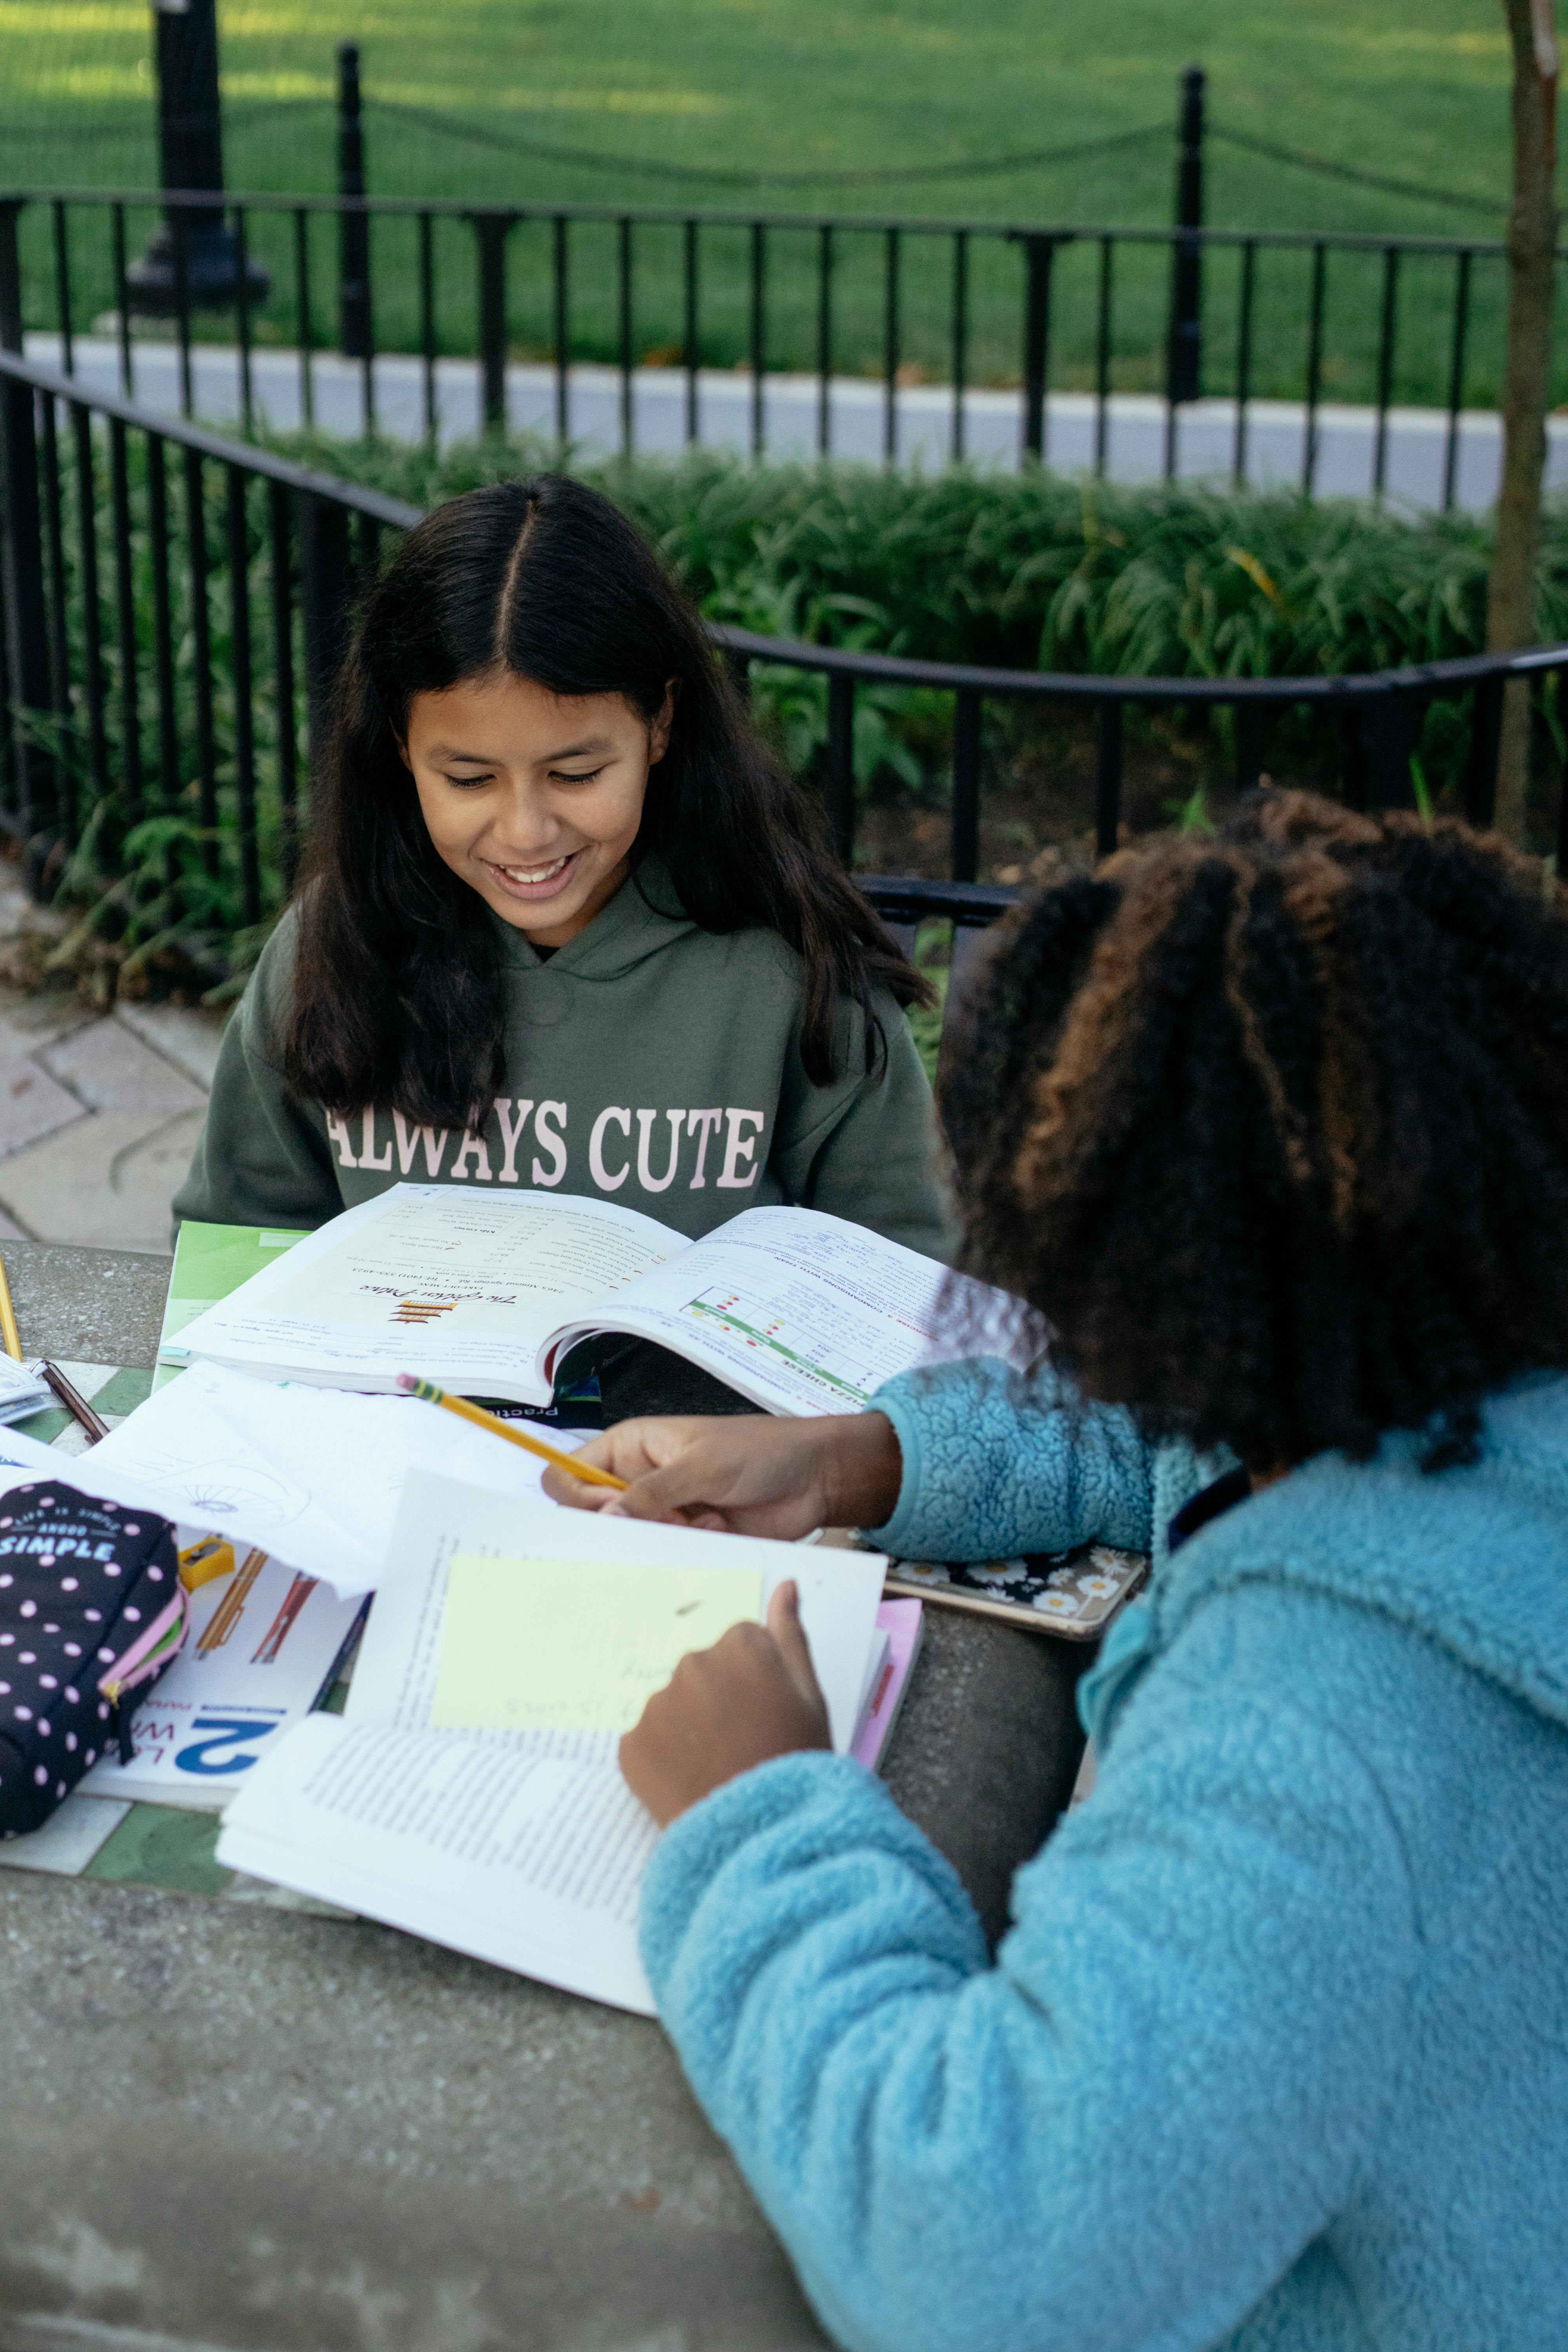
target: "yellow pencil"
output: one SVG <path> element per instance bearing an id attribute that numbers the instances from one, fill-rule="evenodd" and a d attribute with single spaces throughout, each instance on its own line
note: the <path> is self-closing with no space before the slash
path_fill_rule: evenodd
<path id="1" fill-rule="evenodd" d="M 403 1392 L 436 1404 L 568 1472 L 583 1482 L 625 1492 L 627 1482 L 610 1473 L 584 1463 L 575 1456 L 471 1403 L 413 1375 L 399 1375 L 398 1387 Z"/>
<path id="2" fill-rule="evenodd" d="M 3 1261 L 0 1259 L 0 1337 L 4 1341 L 5 1352 L 16 1360 L 22 1361 L 22 1351 L 11 1298 Z"/>

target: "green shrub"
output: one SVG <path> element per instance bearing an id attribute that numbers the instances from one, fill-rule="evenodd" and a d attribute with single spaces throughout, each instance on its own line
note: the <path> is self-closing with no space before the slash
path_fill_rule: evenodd
<path id="1" fill-rule="evenodd" d="M 846 465 L 753 467 L 708 451 L 584 468 L 656 543 L 710 616 L 771 635 L 1011 668 L 1221 678 L 1346 673 L 1461 656 L 1482 646 L 1489 529 L 1470 518 L 1405 518 L 1363 506 L 1168 485 L 1138 488 L 961 469 L 932 476 Z M 72 722 L 37 721 L 73 789 L 78 816 L 61 897 L 84 913 L 75 936 L 114 943 L 131 982 L 183 965 L 209 980 L 255 956 L 283 891 L 264 486 L 247 495 L 262 926 L 242 922 L 223 487 L 216 466 L 205 468 L 217 830 L 204 829 L 195 773 L 195 662 L 181 489 L 170 472 L 177 793 L 166 800 L 157 785 L 159 723 L 152 669 L 152 567 L 141 442 L 130 447 L 140 722 L 146 785 L 139 823 L 125 807 L 107 453 L 100 443 L 95 465 L 108 795 L 94 790 L 79 682 Z M 1006 881 L 1041 877 L 1089 855 L 1094 790 L 1093 713 L 1079 707 L 994 700 L 984 705 L 981 871 Z M 947 869 L 952 713 L 951 694 L 877 685 L 856 695 L 857 861 L 861 869 L 940 874 Z M 1123 817 L 1133 831 L 1173 823 L 1201 831 L 1222 811 L 1235 764 L 1228 713 L 1126 710 Z M 543 446 L 484 438 L 437 455 L 395 444 L 291 436 L 277 445 L 323 471 L 384 488 L 420 507 L 552 461 Z M 751 684 L 757 718 L 797 775 L 819 782 L 827 738 L 825 680 L 782 665 L 753 664 Z M 1346 750 L 1338 719 L 1297 704 L 1272 720 L 1265 764 L 1277 780 L 1337 787 Z M 1470 736 L 1467 698 L 1431 705 L 1412 767 L 1412 791 L 1426 808 L 1458 805 Z M 1565 745 L 1552 679 L 1537 691 L 1535 825 L 1547 847 Z M 1568 506 L 1548 511 L 1540 561 L 1542 635 L 1568 637 Z M 66 467 L 64 528 L 71 675 L 81 680 L 83 620 L 74 467 Z M 306 747 L 296 713 L 296 751 L 303 794 Z M 305 676 L 296 611 L 295 676 Z"/>
<path id="2" fill-rule="evenodd" d="M 1111 674 L 1235 677 L 1360 671 L 1476 652 L 1483 645 L 1490 528 L 1468 516 L 1407 518 L 1350 500 L 1308 502 L 1292 493 L 1226 492 L 1183 484 L 1131 486 L 960 468 L 931 475 L 845 464 L 754 467 L 714 452 L 694 451 L 679 459 L 621 459 L 582 469 L 638 523 L 714 618 L 826 643 L 863 643 L 911 657 Z M 550 452 L 530 441 L 465 443 L 438 457 L 396 445 L 294 437 L 282 445 L 321 467 L 425 505 L 550 462 Z M 1568 509 L 1549 512 L 1542 555 L 1542 634 L 1568 630 Z"/>
<path id="3" fill-rule="evenodd" d="M 1052 475 L 957 468 L 932 475 L 848 464 L 756 466 L 697 449 L 676 459 L 615 460 L 582 469 L 642 527 L 711 617 L 764 633 L 910 656 L 1031 670 L 1211 678 L 1337 675 L 1453 658 L 1483 649 L 1490 524 L 1470 517 L 1394 513 L 1367 504 L 1175 484 L 1113 485 Z M 1014 879 L 1053 841 L 1083 839 L 1093 798 L 1093 716 L 1069 707 L 994 703 L 986 706 L 984 859 Z M 879 687 L 857 695 L 856 769 L 865 815 L 860 862 L 941 871 L 941 822 L 920 842 L 920 817 L 942 818 L 951 761 L 952 698 Z M 1235 747 L 1228 712 L 1127 710 L 1124 806 L 1133 828 L 1217 811 L 1228 792 Z M 422 505 L 552 462 L 543 444 L 480 439 L 437 455 L 384 443 L 350 445 L 320 438 L 286 446 Z M 821 677 L 754 666 L 752 688 L 758 713 L 797 773 L 818 774 L 826 746 L 826 694 Z M 1348 751 L 1339 717 L 1292 705 L 1271 720 L 1264 764 L 1276 779 L 1337 790 Z M 1433 806 L 1458 806 L 1469 743 L 1468 696 L 1428 708 L 1412 781 Z M 1568 637 L 1568 503 L 1549 509 L 1542 531 L 1540 613 L 1543 637 Z M 1553 681 L 1538 693 L 1536 818 L 1544 847 L 1563 746 Z"/>

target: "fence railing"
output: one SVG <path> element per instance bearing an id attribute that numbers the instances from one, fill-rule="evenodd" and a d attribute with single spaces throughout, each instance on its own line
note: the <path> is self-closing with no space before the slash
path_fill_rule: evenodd
<path id="1" fill-rule="evenodd" d="M 0 350 L 0 824 L 25 846 L 38 887 L 87 843 L 105 873 L 138 862 L 152 894 L 169 889 L 156 861 L 184 856 L 186 900 L 208 925 L 230 932 L 266 920 L 288 892 L 308 811 L 308 774 L 355 600 L 380 563 L 385 537 L 419 520 L 414 507 L 290 465 L 270 453 L 135 407 Z M 950 881 L 879 877 L 877 889 L 892 919 L 912 923 L 922 906 L 965 928 L 993 912 L 1005 894 L 979 884 L 983 727 L 994 705 L 1089 709 L 1098 730 L 1093 832 L 1100 854 L 1116 846 L 1122 820 L 1123 719 L 1129 709 L 1219 709 L 1232 714 L 1235 782 L 1245 788 L 1263 773 L 1272 728 L 1304 705 L 1338 728 L 1345 796 L 1363 807 L 1412 803 L 1412 755 L 1431 703 L 1451 704 L 1469 729 L 1463 806 L 1474 823 L 1491 819 L 1505 684 L 1568 668 L 1568 645 L 1342 677 L 1150 678 L 1005 671 L 885 656 L 715 628 L 712 635 L 739 679 L 792 671 L 826 679 L 826 741 L 813 768 L 840 856 L 853 866 L 861 802 L 856 759 L 857 692 L 914 687 L 951 698 L 952 752 L 948 836 Z M 1558 855 L 1568 865 L 1568 795 L 1559 797 Z"/>
<path id="2" fill-rule="evenodd" d="M 1491 239 L 802 215 L 251 194 L 221 197 L 238 250 L 233 315 L 196 311 L 186 248 L 216 210 L 213 193 L 72 190 L 0 194 L 0 310 L 58 333 L 67 373 L 77 337 L 100 318 L 118 335 L 121 392 L 136 395 L 135 289 L 128 272 L 134 225 L 165 212 L 174 253 L 173 313 L 184 415 L 192 413 L 192 343 L 198 326 L 237 342 L 244 430 L 256 414 L 252 359 L 262 340 L 298 352 L 300 415 L 313 418 L 318 355 L 332 347 L 359 362 L 364 428 L 375 428 L 377 355 L 407 352 L 421 364 L 426 433 L 438 430 L 437 358 L 457 353 L 478 361 L 485 423 L 504 422 L 508 358 L 522 354 L 554 368 L 554 429 L 568 439 L 571 366 L 592 359 L 619 369 L 621 447 L 634 446 L 634 372 L 651 362 L 683 373 L 686 438 L 698 438 L 700 369 L 740 367 L 749 378 L 752 454 L 767 451 L 767 379 L 780 371 L 816 376 L 817 450 L 832 455 L 835 374 L 879 380 L 884 454 L 897 455 L 900 388 L 920 380 L 946 386 L 948 454 L 964 457 L 973 394 L 990 383 L 1021 388 L 1023 457 L 1049 459 L 1049 393 L 1078 389 L 1093 400 L 1093 466 L 1104 472 L 1116 394 L 1152 394 L 1164 401 L 1164 471 L 1175 470 L 1180 408 L 1201 394 L 1232 400 L 1231 465 L 1237 481 L 1247 474 L 1250 412 L 1260 398 L 1292 398 L 1305 408 L 1300 486 L 1314 489 L 1324 400 L 1361 401 L 1376 410 L 1372 488 L 1384 491 L 1391 408 L 1409 402 L 1447 411 L 1443 499 L 1453 504 L 1463 408 L 1497 400 L 1507 248 Z M 1568 352 L 1563 353 L 1551 397 L 1568 398 Z M 265 258 L 270 295 L 255 295 L 257 260 Z"/>

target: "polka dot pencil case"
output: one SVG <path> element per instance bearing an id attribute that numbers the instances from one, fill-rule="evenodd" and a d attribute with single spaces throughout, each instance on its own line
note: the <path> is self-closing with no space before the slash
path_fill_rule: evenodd
<path id="1" fill-rule="evenodd" d="M 102 1502 L 51 1480 L 17 1487 L 5 1496 L 0 1518 L 0 1836 L 9 1838 L 36 1831 L 102 1752 L 127 1738 L 133 1708 L 177 1654 L 186 1632 L 186 1596 L 178 1573 L 173 1526 L 154 1514 Z"/>

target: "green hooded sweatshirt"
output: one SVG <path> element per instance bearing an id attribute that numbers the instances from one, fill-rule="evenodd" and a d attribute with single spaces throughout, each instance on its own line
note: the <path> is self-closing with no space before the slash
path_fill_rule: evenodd
<path id="1" fill-rule="evenodd" d="M 385 1105 L 341 1118 L 289 1092 L 279 1066 L 299 925 L 290 909 L 270 940 L 224 1038 L 205 1125 L 174 1209 L 176 1219 L 310 1228 L 402 1181 L 541 1188 L 623 1202 L 695 1239 L 751 1206 L 795 1203 L 846 1217 L 935 1257 L 949 1247 L 935 1175 L 935 1134 L 930 1089 L 901 1008 L 886 993 L 876 1003 L 889 1047 L 885 1071 L 867 1075 L 861 1015 L 846 1004 L 837 1024 L 834 1081 L 815 1086 L 801 1066 L 802 959 L 776 933 L 759 928 L 717 936 L 678 911 L 669 884 L 645 867 L 645 892 L 634 877 L 576 938 L 542 961 L 522 932 L 493 914 L 507 995 L 506 1081 L 476 1134 L 416 1127 Z"/>

